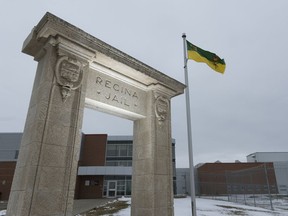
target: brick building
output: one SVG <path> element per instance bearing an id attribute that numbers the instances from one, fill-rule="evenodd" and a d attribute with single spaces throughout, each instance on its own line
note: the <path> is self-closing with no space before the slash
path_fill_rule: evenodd
<path id="1" fill-rule="evenodd" d="M 75 199 L 89 199 L 107 197 L 131 196 L 132 162 L 133 136 L 109 136 L 106 134 L 83 134 L 82 137 L 81 151 L 78 166 L 78 172 L 75 191 Z M 22 135 L 21 133 L 0 133 L 0 200 L 8 200 L 19 151 Z M 172 140 L 173 162 L 173 166 L 174 174 L 173 179 L 174 189 L 174 193 L 176 193 L 175 155 L 175 139 Z"/>
<path id="2" fill-rule="evenodd" d="M 131 196 L 131 186 L 132 164 L 132 145 L 133 141 L 131 136 L 113 136 L 109 137 L 105 134 L 101 135 L 90 134 L 86 135 L 83 135 L 81 152 L 79 162 L 78 174 L 77 178 L 75 198 L 83 199 L 107 197 L 127 196 Z"/>
<path id="3" fill-rule="evenodd" d="M 272 162 L 264 163 L 225 163 L 217 162 L 215 163 L 206 163 L 202 165 L 197 168 L 197 172 L 198 178 L 197 183 L 198 189 L 198 193 L 202 195 L 215 195 L 238 194 L 246 193 L 255 194 L 267 194 L 269 189 L 271 193 L 278 193 L 276 179 L 273 164 Z"/>

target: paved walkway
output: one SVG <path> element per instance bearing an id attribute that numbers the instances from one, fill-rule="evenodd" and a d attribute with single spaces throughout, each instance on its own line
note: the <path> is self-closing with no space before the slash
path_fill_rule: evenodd
<path id="1" fill-rule="evenodd" d="M 103 198 L 101 199 L 86 199 L 74 200 L 73 216 L 74 215 L 78 215 L 76 214 L 84 213 L 94 208 L 105 204 L 109 202 L 115 200 L 113 199 Z M 0 210 L 6 209 L 7 207 L 7 202 L 5 201 L 6 202 L 1 201 L 0 204 Z"/>

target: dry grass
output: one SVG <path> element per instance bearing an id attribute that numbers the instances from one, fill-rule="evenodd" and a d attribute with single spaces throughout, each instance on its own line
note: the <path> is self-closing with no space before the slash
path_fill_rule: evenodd
<path id="1" fill-rule="evenodd" d="M 128 201 L 120 201 L 116 200 L 118 201 L 111 202 L 99 207 L 95 208 L 84 214 L 82 215 L 85 216 L 98 216 L 117 213 L 119 211 L 128 207 L 130 205 L 126 202 Z"/>

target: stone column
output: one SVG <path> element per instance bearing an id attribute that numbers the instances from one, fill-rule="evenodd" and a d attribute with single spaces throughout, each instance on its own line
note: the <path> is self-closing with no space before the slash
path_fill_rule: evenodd
<path id="1" fill-rule="evenodd" d="M 24 131 L 10 195 L 7 212 L 7 216 L 72 216 L 74 193 L 80 147 L 82 119 L 84 106 L 88 65 L 87 59 L 78 51 L 82 48 L 60 37 L 50 37 L 42 47 L 38 49 L 34 56 L 36 61 L 38 61 L 38 65 Z M 34 48 L 33 44 L 29 46 Z"/>
<path id="2" fill-rule="evenodd" d="M 151 90 L 147 95 L 147 101 L 146 106 L 147 114 L 146 118 L 134 121 L 133 161 L 132 194 L 132 201 L 131 216 L 170 216 L 174 215 L 173 202 L 173 185 L 172 162 L 172 149 L 171 126 L 170 98 L 161 93 L 154 90 Z"/>

